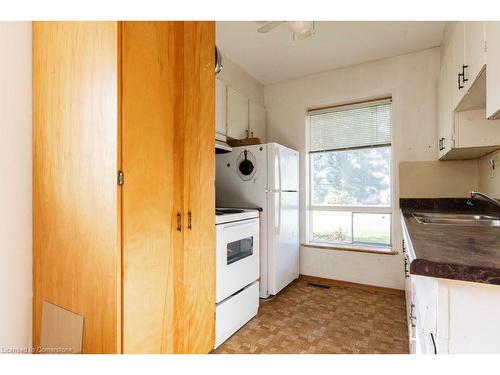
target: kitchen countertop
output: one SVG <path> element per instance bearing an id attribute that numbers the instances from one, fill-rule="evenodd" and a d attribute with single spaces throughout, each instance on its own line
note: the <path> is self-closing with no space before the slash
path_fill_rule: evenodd
<path id="1" fill-rule="evenodd" d="M 478 200 L 473 208 L 466 205 L 467 199 L 400 199 L 403 229 L 411 242 L 405 245 L 410 264 L 410 274 L 500 285 L 500 227 L 490 227 L 420 224 L 410 215 L 414 212 L 471 213 L 489 214 L 500 217 L 500 209 L 494 205 Z"/>

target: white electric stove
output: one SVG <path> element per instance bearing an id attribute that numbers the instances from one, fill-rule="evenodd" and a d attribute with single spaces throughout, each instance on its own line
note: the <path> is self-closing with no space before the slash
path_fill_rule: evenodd
<path id="1" fill-rule="evenodd" d="M 221 344 L 257 314 L 259 305 L 259 237 L 260 227 L 259 210 L 230 208 L 216 208 L 216 339 L 215 348 Z"/>

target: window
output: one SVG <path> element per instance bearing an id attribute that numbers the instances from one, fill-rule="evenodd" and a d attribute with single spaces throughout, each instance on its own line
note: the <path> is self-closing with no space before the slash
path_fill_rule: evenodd
<path id="1" fill-rule="evenodd" d="M 309 152 L 310 172 L 310 191 L 309 242 L 366 246 L 382 246 L 387 247 L 391 245 L 391 101 L 388 99 L 379 101 L 309 112 L 310 138 Z"/>

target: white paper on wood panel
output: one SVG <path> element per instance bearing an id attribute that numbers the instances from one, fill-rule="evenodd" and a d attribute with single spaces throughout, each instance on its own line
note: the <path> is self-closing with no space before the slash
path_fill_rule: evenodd
<path id="1" fill-rule="evenodd" d="M 43 300 L 42 309 L 41 335 L 40 344 L 42 353 L 51 354 L 77 354 L 82 352 L 83 331 L 84 317 Z"/>

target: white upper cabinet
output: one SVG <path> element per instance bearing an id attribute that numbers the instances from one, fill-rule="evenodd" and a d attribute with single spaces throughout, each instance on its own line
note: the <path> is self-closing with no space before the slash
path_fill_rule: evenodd
<path id="1" fill-rule="evenodd" d="M 249 99 L 229 86 L 227 88 L 227 136 L 234 139 L 243 139 L 249 136 Z"/>
<path id="2" fill-rule="evenodd" d="M 259 104 L 249 100 L 249 129 L 250 133 L 249 134 L 251 138 L 258 138 L 262 143 L 266 143 L 266 115 L 265 108 Z"/>
<path id="3" fill-rule="evenodd" d="M 450 36 L 450 45 L 448 49 L 451 57 L 450 64 L 451 62 L 451 68 L 456 83 L 452 95 L 452 109 L 455 109 L 465 93 L 465 83 L 463 79 L 465 67 L 465 47 L 464 22 L 456 22 Z"/>
<path id="4" fill-rule="evenodd" d="M 493 22 L 486 22 L 486 64 L 487 68 L 486 81 L 486 116 L 489 118 L 498 118 L 500 115 L 500 22 L 497 21 Z"/>
<path id="5" fill-rule="evenodd" d="M 452 69 L 451 58 L 451 52 L 448 48 L 443 59 L 438 84 L 438 134 L 439 138 L 438 143 L 438 150 L 440 159 L 441 158 L 452 149 L 453 136 L 454 116 L 452 106 L 452 99 L 454 90 L 456 90 L 456 83 L 454 79 L 454 69 Z"/>
<path id="6" fill-rule="evenodd" d="M 441 68 L 438 83 L 438 154 L 440 160 L 463 159 L 472 159 L 480 157 L 498 148 L 500 144 L 500 121 L 486 120 L 500 111 L 500 22 L 487 23 L 483 22 L 455 22 L 447 24 L 442 49 L 442 55 Z"/>
<path id="7" fill-rule="evenodd" d="M 216 90 L 216 133 L 223 135 L 227 135 L 226 119 L 227 97 L 227 86 L 225 82 L 219 79 L 216 79 L 216 86 L 215 84 Z"/>
<path id="8" fill-rule="evenodd" d="M 479 21 L 470 21 L 464 22 L 465 42 L 465 54 L 464 63 L 466 67 L 465 70 L 465 81 L 464 88 L 467 92 L 472 84 L 479 75 L 485 64 L 485 22 Z"/>

